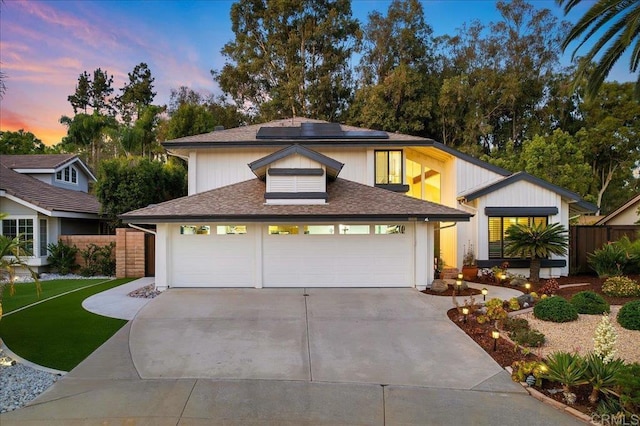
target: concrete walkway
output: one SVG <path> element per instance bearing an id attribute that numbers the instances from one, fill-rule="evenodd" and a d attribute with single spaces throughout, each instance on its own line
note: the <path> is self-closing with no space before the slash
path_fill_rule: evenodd
<path id="1" fill-rule="evenodd" d="M 144 277 L 91 296 L 82 302 L 83 309 L 100 315 L 119 319 L 132 320 L 139 311 L 148 303 L 153 299 L 129 297 L 129 293 L 140 288 L 154 283 L 154 277 Z"/>
<path id="2" fill-rule="evenodd" d="M 428 296 L 411 289 L 171 289 L 150 302 L 132 320 L 93 354 L 28 406 L 0 416 L 0 425 L 25 424 L 67 425 L 114 424 L 228 425 L 277 424 L 354 424 L 365 425 L 406 424 L 425 425 L 472 424 L 573 425 L 581 422 L 530 397 L 491 358 L 446 317 L 445 311 L 452 306 L 450 297 Z"/>

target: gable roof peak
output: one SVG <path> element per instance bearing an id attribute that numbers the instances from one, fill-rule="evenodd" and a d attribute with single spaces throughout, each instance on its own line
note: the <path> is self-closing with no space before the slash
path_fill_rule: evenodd
<path id="1" fill-rule="evenodd" d="M 248 164 L 254 174 L 260 179 L 264 179 L 268 166 L 277 161 L 295 154 L 298 154 L 317 162 L 325 166 L 327 170 L 327 174 L 330 178 L 335 179 L 343 168 L 344 164 L 325 155 L 299 144 L 295 143 L 287 147 L 259 159 Z"/>

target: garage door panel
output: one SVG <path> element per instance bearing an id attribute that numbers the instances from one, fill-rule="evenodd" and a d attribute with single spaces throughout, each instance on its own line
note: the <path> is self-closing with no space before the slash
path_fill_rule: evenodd
<path id="1" fill-rule="evenodd" d="M 404 234 L 388 235 L 266 235 L 264 242 L 264 286 L 283 287 L 315 286 L 322 287 L 412 287 L 412 265 L 411 236 Z"/>
<path id="2" fill-rule="evenodd" d="M 255 283 L 255 257 L 254 240 L 248 235 L 176 235 L 173 241 L 173 248 L 181 256 L 173 256 L 172 273 L 173 287 L 253 287 Z"/>

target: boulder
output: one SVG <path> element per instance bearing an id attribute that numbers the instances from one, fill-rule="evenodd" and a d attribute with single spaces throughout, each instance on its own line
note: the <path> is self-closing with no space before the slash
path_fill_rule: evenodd
<path id="1" fill-rule="evenodd" d="M 524 288 L 524 287 L 527 282 L 527 281 L 525 278 L 521 277 L 515 277 L 510 281 L 510 285 L 516 287 L 520 287 Z"/>
<path id="2" fill-rule="evenodd" d="M 430 289 L 435 292 L 442 293 L 440 292 L 445 292 L 448 288 L 447 284 L 444 280 L 440 279 L 435 279 L 432 283 Z"/>
<path id="3" fill-rule="evenodd" d="M 520 306 L 524 307 L 525 304 L 527 304 L 527 306 L 531 306 L 534 302 L 534 298 L 529 294 L 524 294 L 519 296 L 518 295 L 517 299 L 520 305 Z"/>

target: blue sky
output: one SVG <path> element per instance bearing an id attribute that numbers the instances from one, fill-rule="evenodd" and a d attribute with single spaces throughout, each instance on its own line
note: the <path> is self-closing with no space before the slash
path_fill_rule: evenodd
<path id="1" fill-rule="evenodd" d="M 229 14 L 232 1 L 214 0 L 186 1 L 143 1 L 129 0 L 75 1 L 55 0 L 45 1 L 5 0 L 0 9 L 0 60 L 2 70 L 8 75 L 6 96 L 0 103 L 0 130 L 17 130 L 22 128 L 33 133 L 48 144 L 58 143 L 66 128 L 58 123 L 60 116 L 73 114 L 66 97 L 73 93 L 79 73 L 101 68 L 114 76 L 115 91 L 123 86 L 129 72 L 140 62 L 146 62 L 155 78 L 156 104 L 168 103 L 171 88 L 183 85 L 207 92 L 220 93 L 210 74 L 210 69 L 220 69 L 225 61 L 219 51 L 225 43 L 233 38 Z M 432 26 L 436 35 L 452 34 L 464 23 L 477 19 L 485 23 L 499 19 L 494 0 L 434 0 L 423 2 L 427 22 Z M 385 14 L 390 1 L 352 0 L 353 16 L 364 23 L 370 11 L 377 10 Z M 610 79 L 633 81 L 625 63 L 619 63 Z M 529 1 L 537 8 L 547 7 L 562 18 L 561 11 L 552 0 Z M 566 19 L 572 21 L 582 14 L 578 9 Z M 569 53 L 562 62 L 569 63 Z"/>

